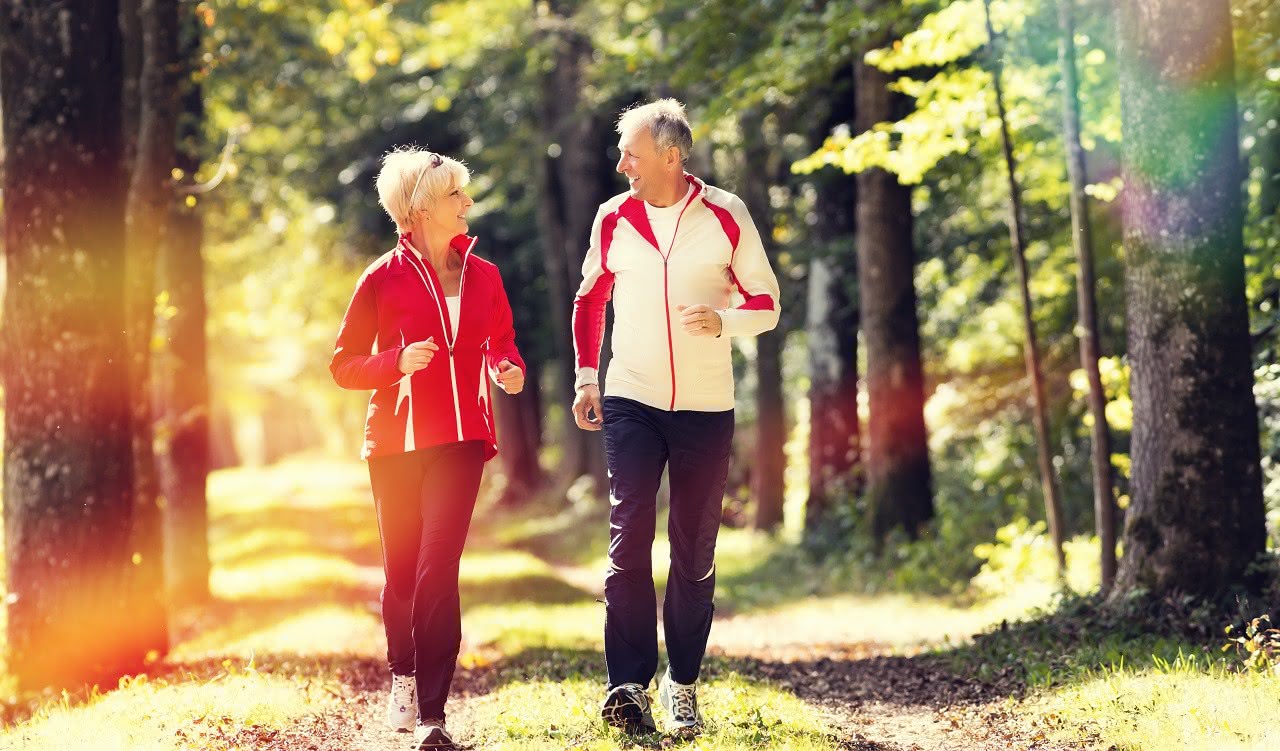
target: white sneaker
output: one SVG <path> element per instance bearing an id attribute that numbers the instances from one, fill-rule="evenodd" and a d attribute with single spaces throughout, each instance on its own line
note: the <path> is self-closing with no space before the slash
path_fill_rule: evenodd
<path id="1" fill-rule="evenodd" d="M 390 728 L 398 732 L 407 732 L 413 730 L 417 719 L 416 686 L 415 677 L 411 675 L 407 676 L 392 674 L 392 680 L 386 713 L 387 723 Z"/>
<path id="2" fill-rule="evenodd" d="M 695 684 L 683 685 L 672 680 L 668 670 L 660 681 L 658 694 L 659 702 L 667 713 L 669 718 L 670 732 L 676 735 L 687 737 L 695 735 L 702 729 L 702 718 L 697 705 L 696 688 Z"/>

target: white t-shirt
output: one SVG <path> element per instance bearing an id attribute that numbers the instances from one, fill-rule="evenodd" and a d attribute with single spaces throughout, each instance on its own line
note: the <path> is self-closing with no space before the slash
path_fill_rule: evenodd
<path id="1" fill-rule="evenodd" d="M 667 207 L 657 207 L 645 202 L 644 206 L 655 238 L 662 253 L 666 255 L 670 250 L 682 211 L 693 189 L 693 185 L 690 183 L 686 192 L 677 202 Z"/>
<path id="2" fill-rule="evenodd" d="M 447 304 L 452 330 L 456 333 L 459 321 L 460 305 L 460 296 L 446 296 L 445 300 Z"/>

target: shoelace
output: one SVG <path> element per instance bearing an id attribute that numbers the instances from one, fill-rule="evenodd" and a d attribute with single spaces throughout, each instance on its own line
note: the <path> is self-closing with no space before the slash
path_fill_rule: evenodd
<path id="1" fill-rule="evenodd" d="M 632 701 L 643 708 L 648 707 L 648 696 L 641 685 L 633 683 L 623 684 L 619 688 L 625 688 L 629 690 L 624 694 Z"/>
<path id="2" fill-rule="evenodd" d="M 412 703 L 414 698 L 415 680 L 413 676 L 407 676 L 393 675 L 392 688 L 391 692 L 393 701 L 400 706 L 407 706 Z"/>
<path id="3" fill-rule="evenodd" d="M 680 721 L 696 721 L 696 693 L 693 687 L 681 687 L 672 685 L 670 689 L 673 715 Z"/>

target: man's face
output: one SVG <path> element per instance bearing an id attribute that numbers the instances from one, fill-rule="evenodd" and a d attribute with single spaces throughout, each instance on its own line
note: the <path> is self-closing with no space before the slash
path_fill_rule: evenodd
<path id="1" fill-rule="evenodd" d="M 670 166 L 667 159 L 658 152 L 657 146 L 648 128 L 640 127 L 622 135 L 618 145 L 620 156 L 615 170 L 628 178 L 631 196 L 640 200 L 647 200 L 662 183 L 664 177 Z"/>

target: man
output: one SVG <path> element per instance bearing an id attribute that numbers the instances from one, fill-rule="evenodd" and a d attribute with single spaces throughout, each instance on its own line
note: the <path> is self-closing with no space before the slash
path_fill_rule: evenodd
<path id="1" fill-rule="evenodd" d="M 715 549 L 734 428 L 734 393 L 730 336 L 753 336 L 774 328 L 779 318 L 779 287 L 743 201 L 684 172 L 693 141 L 683 105 L 668 98 L 625 111 L 618 123 L 620 157 L 615 170 L 628 178 L 629 190 L 602 204 L 595 219 L 572 318 L 577 372 L 573 410 L 579 428 L 603 431 L 610 479 L 610 567 L 606 577 L 605 653 L 609 682 L 601 713 L 608 723 L 632 733 L 655 730 L 647 689 L 658 668 L 657 621 L 651 554 L 656 518 L 656 496 L 664 466 L 669 468 L 671 564 L 662 614 L 669 664 L 659 684 L 659 698 L 677 735 L 696 735 L 701 725 L 695 689 L 712 621 Z M 611 360 L 603 400 L 597 378 L 607 301 L 615 306 Z"/>

